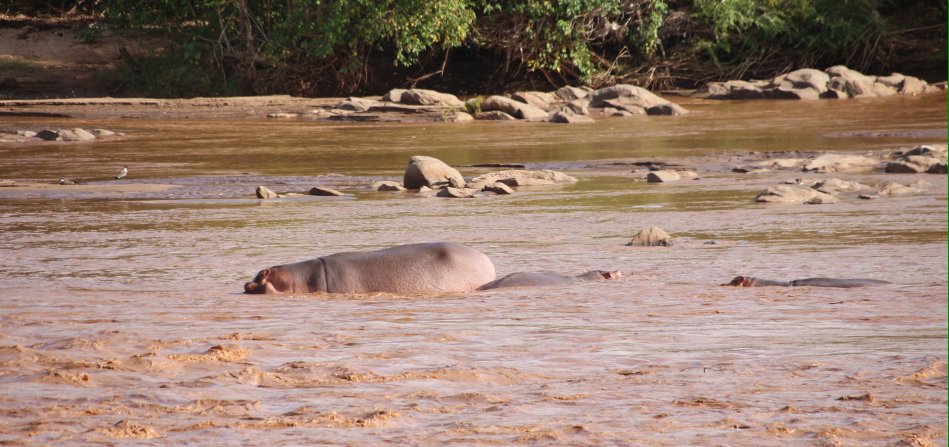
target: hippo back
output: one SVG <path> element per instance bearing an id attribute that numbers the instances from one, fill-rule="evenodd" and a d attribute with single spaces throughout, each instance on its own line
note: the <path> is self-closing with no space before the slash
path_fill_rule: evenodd
<path id="1" fill-rule="evenodd" d="M 488 290 L 501 288 L 520 287 L 538 287 L 572 283 L 577 278 L 548 272 L 515 272 L 496 280 L 483 285 L 477 290 Z"/>
<path id="2" fill-rule="evenodd" d="M 376 251 L 340 253 L 320 258 L 324 266 L 326 291 L 332 293 L 362 293 L 379 292 L 402 293 L 470 291 L 495 278 L 495 269 L 489 258 L 475 249 L 451 242 L 441 242 L 405 245 Z"/>

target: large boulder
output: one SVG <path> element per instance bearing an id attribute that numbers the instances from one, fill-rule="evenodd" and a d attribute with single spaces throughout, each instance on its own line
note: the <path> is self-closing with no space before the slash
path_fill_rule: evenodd
<path id="1" fill-rule="evenodd" d="M 826 154 L 814 158 L 808 159 L 803 166 L 803 170 L 809 172 L 817 172 L 821 173 L 845 171 L 864 171 L 873 169 L 876 165 L 880 163 L 880 160 L 860 155 Z"/>
<path id="2" fill-rule="evenodd" d="M 512 99 L 525 103 L 546 111 L 550 109 L 554 103 L 558 102 L 558 99 L 550 93 L 534 91 L 528 91 L 524 92 L 517 92 L 511 95 Z"/>
<path id="3" fill-rule="evenodd" d="M 591 102 L 589 107 L 600 108 L 617 104 L 632 105 L 647 109 L 656 106 L 667 104 L 670 102 L 641 87 L 627 84 L 619 84 L 614 86 L 602 88 L 594 91 L 590 93 Z M 618 100 L 614 102 L 606 103 L 610 100 Z"/>
<path id="4" fill-rule="evenodd" d="M 481 105 L 482 112 L 495 111 L 500 111 L 520 119 L 543 121 L 547 120 L 548 114 L 545 110 L 507 97 L 497 95 L 493 95 L 485 99 Z"/>
<path id="5" fill-rule="evenodd" d="M 403 92 L 400 98 L 401 103 L 412 105 L 438 106 L 454 108 L 464 108 L 465 104 L 454 95 L 431 90 L 419 89 L 411 89 Z"/>
<path id="6" fill-rule="evenodd" d="M 457 170 L 449 166 L 437 158 L 425 156 L 412 156 L 404 173 L 403 183 L 404 187 L 410 189 L 418 189 L 422 187 L 435 187 L 449 185 L 458 188 L 463 188 L 466 184 L 465 180 Z"/>
<path id="7" fill-rule="evenodd" d="M 498 172 L 486 174 L 472 178 L 468 185 L 470 188 L 481 189 L 485 186 L 498 182 L 511 186 L 527 186 L 550 185 L 560 183 L 576 183 L 577 179 L 568 175 L 556 171 L 548 170 L 507 170 Z"/>
<path id="8" fill-rule="evenodd" d="M 395 88 L 397 89 L 392 89 L 388 92 L 382 97 L 382 101 L 387 102 L 393 102 L 400 103 L 401 101 L 402 94 L 407 91 L 404 89 L 399 89 Z"/>
<path id="9" fill-rule="evenodd" d="M 755 199 L 757 202 L 776 203 L 795 203 L 818 204 L 836 203 L 838 199 L 834 196 L 808 187 L 793 185 L 776 185 L 768 188 L 757 195 Z"/>
<path id="10" fill-rule="evenodd" d="M 630 246 L 663 246 L 668 247 L 673 245 L 673 238 L 661 228 L 653 226 L 641 230 L 625 245 Z"/>
<path id="11" fill-rule="evenodd" d="M 569 86 L 564 86 L 550 93 L 562 102 L 568 102 L 587 97 L 590 92 L 582 88 Z"/>
<path id="12" fill-rule="evenodd" d="M 790 72 L 783 76 L 783 81 L 789 82 L 794 89 L 810 89 L 814 90 L 819 94 L 827 90 L 827 85 L 831 77 L 825 72 L 818 70 L 809 68 L 805 68 Z"/>

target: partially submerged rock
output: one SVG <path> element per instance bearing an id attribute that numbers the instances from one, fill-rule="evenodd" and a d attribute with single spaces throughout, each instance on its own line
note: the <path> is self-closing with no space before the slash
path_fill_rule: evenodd
<path id="1" fill-rule="evenodd" d="M 704 97 L 712 99 L 801 99 L 810 100 L 822 98 L 829 99 L 838 99 L 900 95 L 912 95 L 940 91 L 937 87 L 929 85 L 924 81 L 914 77 L 896 73 L 886 76 L 876 76 L 866 75 L 842 65 L 838 65 L 822 71 L 811 68 L 804 68 L 787 73 L 768 80 L 750 81 L 735 80 L 710 83 L 695 92 L 694 96 Z"/>
<path id="2" fill-rule="evenodd" d="M 693 179 L 697 177 L 697 173 L 690 171 L 657 170 L 649 172 L 646 176 L 647 182 L 654 183 L 672 182 L 680 180 L 684 178 Z"/>
<path id="3" fill-rule="evenodd" d="M 943 174 L 947 172 L 947 147 L 944 145 L 932 145 L 934 146 L 923 145 L 914 148 L 902 153 L 898 153 L 896 159 L 886 165 L 885 172 L 890 173 L 924 173 Z"/>
<path id="4" fill-rule="evenodd" d="M 451 108 L 464 108 L 464 102 L 459 99 L 454 95 L 431 90 L 419 89 L 410 89 L 403 92 L 400 97 L 400 102 L 406 104 L 414 105 L 441 106 Z"/>
<path id="5" fill-rule="evenodd" d="M 513 187 L 524 186 L 550 185 L 560 183 L 576 183 L 577 179 L 568 175 L 556 171 L 548 170 L 507 170 L 494 173 L 485 174 L 471 179 L 469 183 L 470 188 L 480 189 L 487 185 L 499 182 Z"/>
<path id="6" fill-rule="evenodd" d="M 803 167 L 803 171 L 823 173 L 830 172 L 870 170 L 880 163 L 880 160 L 859 155 L 829 154 L 824 154 L 806 161 Z"/>
<path id="7" fill-rule="evenodd" d="M 548 113 L 544 110 L 535 106 L 502 96 L 494 95 L 485 99 L 481 104 L 481 110 L 485 112 L 492 111 L 499 111 L 520 119 L 541 121 L 548 119 Z"/>
<path id="8" fill-rule="evenodd" d="M 258 186 L 255 191 L 256 195 L 259 199 L 273 199 L 278 198 L 281 196 L 269 189 L 264 186 Z"/>
<path id="9" fill-rule="evenodd" d="M 590 93 L 590 102 L 589 107 L 596 108 L 605 108 L 609 107 L 635 114 L 644 112 L 651 115 L 681 115 L 689 111 L 664 99 L 641 87 L 627 84 L 619 84 L 614 86 L 599 89 Z"/>
<path id="10" fill-rule="evenodd" d="M 918 194 L 924 192 L 929 183 L 923 182 L 915 182 L 910 185 L 906 185 L 895 182 L 887 182 L 880 186 L 877 192 L 877 195 L 885 196 L 894 195 L 899 195 Z"/>
<path id="11" fill-rule="evenodd" d="M 370 186 L 377 191 L 405 191 L 406 189 L 401 183 L 393 181 L 377 181 Z"/>
<path id="12" fill-rule="evenodd" d="M 432 157 L 424 156 L 412 156 L 410 160 L 404 174 L 403 184 L 405 188 L 412 189 L 417 189 L 423 186 L 431 187 L 435 186 L 450 185 L 456 187 L 463 187 L 467 184 L 461 174 L 455 169 L 449 166 L 440 160 Z"/>
<path id="13" fill-rule="evenodd" d="M 671 236 L 659 227 L 654 226 L 645 228 L 638 232 L 626 245 L 629 246 L 663 246 L 668 247 L 673 245 L 673 240 Z"/>
<path id="14" fill-rule="evenodd" d="M 837 194 L 841 192 L 855 192 L 870 189 L 870 186 L 854 181 L 848 181 L 835 178 L 823 180 L 812 185 L 811 188 L 827 194 Z"/>
<path id="15" fill-rule="evenodd" d="M 507 184 L 499 182 L 495 182 L 495 183 L 484 185 L 481 190 L 484 191 L 493 192 L 497 194 L 507 195 L 508 194 L 512 194 L 515 192 Z"/>
<path id="16" fill-rule="evenodd" d="M 96 139 L 96 136 L 90 132 L 80 128 L 75 128 L 71 129 L 60 129 L 56 130 L 48 129 L 42 130 L 36 133 L 35 137 L 39 138 L 46 141 L 91 141 Z"/>
<path id="17" fill-rule="evenodd" d="M 768 188 L 757 195 L 755 199 L 757 202 L 776 203 L 792 203 L 823 204 L 835 203 L 839 200 L 834 196 L 809 187 L 793 185 L 775 185 Z"/>
<path id="18" fill-rule="evenodd" d="M 583 115 L 579 115 L 574 113 L 563 111 L 558 111 L 550 117 L 549 121 L 553 123 L 573 124 L 582 123 L 593 123 L 596 121 L 594 119 L 588 116 Z"/>
<path id="19" fill-rule="evenodd" d="M 436 194 L 438 197 L 455 198 L 475 198 L 475 193 L 479 190 L 467 188 L 457 188 L 449 186 L 444 188 L 443 188 Z"/>
<path id="20" fill-rule="evenodd" d="M 382 106 L 381 102 L 369 99 L 354 97 L 349 97 L 336 106 L 335 109 L 353 112 L 367 112 L 373 107 Z"/>
<path id="21" fill-rule="evenodd" d="M 507 113 L 497 110 L 492 110 L 490 111 L 483 111 L 477 114 L 473 117 L 477 120 L 493 120 L 510 121 L 514 121 L 518 119 Z"/>
<path id="22" fill-rule="evenodd" d="M 309 190 L 308 194 L 316 196 L 344 196 L 345 194 L 337 190 L 331 188 L 323 187 L 314 187 Z"/>

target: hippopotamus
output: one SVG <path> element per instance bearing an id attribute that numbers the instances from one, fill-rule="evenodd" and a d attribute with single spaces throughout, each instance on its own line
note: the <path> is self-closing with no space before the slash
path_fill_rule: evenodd
<path id="1" fill-rule="evenodd" d="M 493 280 L 495 276 L 494 265 L 488 257 L 475 249 L 452 242 L 438 242 L 405 245 L 374 251 L 340 253 L 300 262 L 274 266 L 260 271 L 252 280 L 244 285 L 245 293 L 252 294 L 274 293 L 367 293 L 378 292 L 401 293 L 426 293 L 474 291 L 481 285 Z"/>
<path id="2" fill-rule="evenodd" d="M 891 283 L 882 280 L 868 279 L 847 279 L 825 278 L 811 278 L 786 281 L 779 281 L 743 276 L 737 276 L 731 282 L 721 285 L 744 287 L 777 286 L 789 287 L 798 286 L 827 287 L 848 288 L 887 284 Z"/>
<path id="3" fill-rule="evenodd" d="M 549 286 L 569 284 L 581 281 L 606 280 L 618 278 L 623 275 L 618 271 L 612 271 L 594 270 L 575 276 L 570 276 L 547 272 L 516 272 L 491 282 L 485 284 L 478 288 L 478 290 L 488 290 L 502 288 L 540 286 Z"/>

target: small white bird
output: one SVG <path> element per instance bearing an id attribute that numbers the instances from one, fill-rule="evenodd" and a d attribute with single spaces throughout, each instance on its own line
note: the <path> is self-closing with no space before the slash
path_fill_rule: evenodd
<path id="1" fill-rule="evenodd" d="M 124 177 L 128 174 L 128 168 L 127 166 L 123 166 L 123 167 L 114 178 L 116 179 L 120 179 Z"/>

